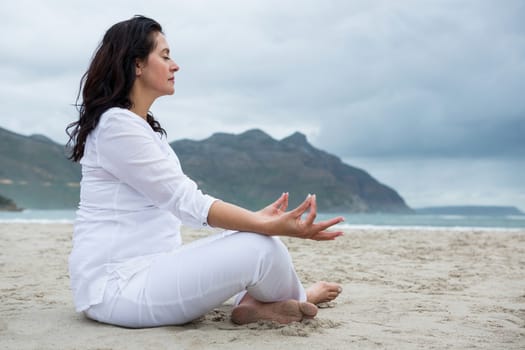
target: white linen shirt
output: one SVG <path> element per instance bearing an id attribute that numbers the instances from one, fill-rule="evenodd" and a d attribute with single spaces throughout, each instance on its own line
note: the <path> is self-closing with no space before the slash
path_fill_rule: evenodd
<path id="1" fill-rule="evenodd" d="M 149 265 L 154 257 L 162 253 L 171 251 L 181 245 L 180 228 L 181 224 L 197 227 L 207 226 L 208 210 L 216 199 L 201 192 L 195 183 L 183 173 L 179 160 L 164 137 L 154 131 L 144 119 L 128 110 L 120 108 L 112 108 L 103 113 L 97 126 L 87 137 L 83 156 L 80 162 L 82 169 L 80 200 L 74 225 L 73 246 L 69 259 L 69 270 L 76 311 L 82 311 L 102 301 L 106 284 L 110 276 L 116 273 L 121 280 L 126 280 Z"/>

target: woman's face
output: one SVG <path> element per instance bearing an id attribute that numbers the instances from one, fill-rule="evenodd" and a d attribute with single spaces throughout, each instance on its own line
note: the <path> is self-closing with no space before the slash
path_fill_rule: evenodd
<path id="1" fill-rule="evenodd" d="M 171 59 L 169 47 L 164 35 L 160 33 L 156 33 L 155 36 L 156 44 L 154 49 L 148 56 L 146 61 L 139 63 L 139 67 L 137 69 L 137 76 L 141 81 L 143 92 L 150 94 L 155 98 L 166 95 L 174 94 L 175 72 L 179 70 L 179 66 Z"/>

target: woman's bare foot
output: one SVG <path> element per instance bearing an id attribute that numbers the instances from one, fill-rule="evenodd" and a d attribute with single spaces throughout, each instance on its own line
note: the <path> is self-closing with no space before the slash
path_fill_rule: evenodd
<path id="1" fill-rule="evenodd" d="M 240 304 L 234 308 L 231 315 L 231 321 L 239 325 L 256 322 L 262 320 L 274 321 L 283 324 L 300 321 L 304 318 L 313 318 L 317 313 L 317 308 L 314 304 L 307 302 L 300 302 L 296 300 L 291 300 L 269 303 L 263 303 L 258 301 L 247 295 Z"/>
<path id="2" fill-rule="evenodd" d="M 307 301 L 313 304 L 317 304 L 334 300 L 342 292 L 342 288 L 340 284 L 322 281 L 321 281 L 314 284 L 306 290 L 307 297 Z"/>

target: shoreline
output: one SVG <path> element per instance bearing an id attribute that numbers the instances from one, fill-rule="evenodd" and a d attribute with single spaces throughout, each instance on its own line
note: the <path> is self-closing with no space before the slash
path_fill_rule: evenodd
<path id="1" fill-rule="evenodd" d="M 379 224 L 375 225 L 371 224 L 340 224 L 335 227 L 343 231 L 348 230 L 368 230 L 372 231 L 376 230 L 381 231 L 403 230 L 436 231 L 455 231 L 459 232 L 466 231 L 490 231 L 503 232 L 507 231 L 512 232 L 516 232 L 525 231 L 525 227 L 499 227 L 477 226 L 441 226 L 419 225 L 385 225 Z M 5 224 L 53 225 L 73 225 L 75 220 L 65 219 L 0 219 L 0 225 Z"/>
<path id="2" fill-rule="evenodd" d="M 345 230 L 345 235 L 331 242 L 318 242 L 284 238 L 301 280 L 307 286 L 319 280 L 334 281 L 343 284 L 343 292 L 336 301 L 321 306 L 317 319 L 284 325 L 262 322 L 238 327 L 228 320 L 232 302 L 227 302 L 201 318 L 186 325 L 134 330 L 100 324 L 86 319 L 74 311 L 67 272 L 67 259 L 71 245 L 72 224 L 1 223 L 0 228 L 0 316 L 0 336 L 5 349 L 44 349 L 73 348 L 81 350 L 98 348 L 133 349 L 155 348 L 228 349 L 281 349 L 304 346 L 312 350 L 329 349 L 425 348 L 522 349 L 525 345 L 525 230 L 499 232 L 471 230 L 426 230 L 423 235 L 419 229 L 359 229 Z M 184 229 L 182 239 L 186 242 L 206 236 L 208 232 Z"/>
<path id="3" fill-rule="evenodd" d="M 423 231 L 432 230 L 436 231 L 445 230 L 481 230 L 485 231 L 490 230 L 498 231 L 507 230 L 515 231 L 525 229 L 525 215 L 521 216 L 509 215 L 511 216 L 478 216 L 456 215 L 421 215 L 417 214 L 409 215 L 383 214 L 350 214 L 338 213 L 334 214 L 322 213 L 318 213 L 317 220 L 322 221 L 337 216 L 343 216 L 346 220 L 337 227 L 343 230 L 349 229 L 352 230 L 360 229 L 372 230 L 415 229 Z M 21 213 L 14 213 L 0 212 L 0 224 L 7 224 L 11 223 L 26 224 L 32 223 L 43 224 L 73 224 L 76 214 L 76 210 L 28 210 Z"/>

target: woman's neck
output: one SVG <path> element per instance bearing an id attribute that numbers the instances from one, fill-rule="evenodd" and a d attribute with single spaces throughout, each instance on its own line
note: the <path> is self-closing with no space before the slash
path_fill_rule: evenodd
<path id="1" fill-rule="evenodd" d="M 143 108 L 136 106 L 138 105 L 132 104 L 134 105 L 130 108 L 130 112 L 131 111 L 139 116 L 145 120 L 147 120 L 147 116 L 149 109 L 150 108 Z"/>
<path id="2" fill-rule="evenodd" d="M 148 97 L 147 94 L 143 93 L 139 87 L 135 85 L 132 89 L 130 93 L 130 99 L 132 103 L 130 110 L 141 117 L 145 120 L 147 120 L 147 115 L 150 108 L 154 101 L 154 99 Z"/>

